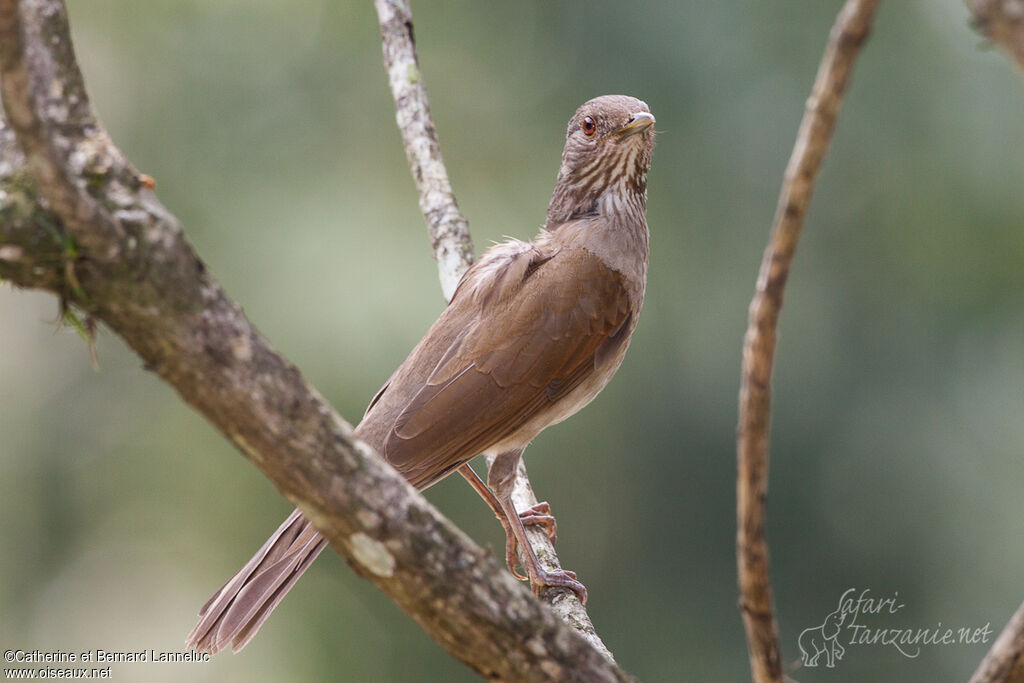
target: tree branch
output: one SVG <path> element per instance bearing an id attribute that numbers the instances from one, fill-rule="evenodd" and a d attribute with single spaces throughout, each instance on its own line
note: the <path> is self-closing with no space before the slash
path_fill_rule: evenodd
<path id="1" fill-rule="evenodd" d="M 984 35 L 1004 49 L 1016 62 L 1019 68 L 1024 69 L 1024 0 L 966 0 L 966 4 L 973 14 L 975 25 Z"/>
<path id="2" fill-rule="evenodd" d="M 299 371 L 268 344 L 213 278 L 186 239 L 178 223 L 146 187 L 147 183 L 114 147 L 91 110 L 72 48 L 64 5 L 60 0 L 0 0 L 0 91 L 9 127 L 0 124 L 0 276 L 24 287 L 40 287 L 60 294 L 119 334 L 145 362 L 242 451 L 309 518 L 354 569 L 386 593 L 448 651 L 485 677 L 512 680 L 629 680 L 625 674 L 547 610 L 487 554 L 451 524 L 382 459 L 352 437 L 352 429 L 303 378 Z M 12 131 L 25 155 L 14 148 Z"/>
<path id="3" fill-rule="evenodd" d="M 431 118 L 425 83 L 420 71 L 414 41 L 411 9 L 408 0 L 375 0 L 381 31 L 384 60 L 396 109 L 396 120 L 403 139 L 407 157 L 419 195 L 421 210 L 426 220 L 437 262 L 442 289 L 446 300 L 451 298 L 460 279 L 473 260 L 473 247 L 467 222 L 458 208 L 439 147 L 436 130 Z M 548 589 L 541 596 L 567 624 L 574 628 L 611 661 L 612 656 L 598 635 L 582 602 L 572 591 Z M 546 533 L 528 526 L 527 534 L 545 569 L 551 572 L 561 568 L 554 547 Z M 516 474 L 513 499 L 519 511 L 538 504 L 529 480 L 525 464 L 521 459 Z"/>
<path id="4" fill-rule="evenodd" d="M 395 104 L 397 124 L 402 136 L 407 157 L 418 192 L 421 211 L 425 217 L 432 245 L 438 265 L 442 291 L 446 301 L 450 300 L 463 273 L 473 263 L 474 251 L 467 221 L 458 208 L 439 146 L 436 130 L 430 114 L 427 92 L 419 67 L 415 47 L 411 10 L 407 0 L 374 0 L 381 31 L 384 63 Z"/>
<path id="5" fill-rule="evenodd" d="M 1013 615 L 971 678 L 969 683 L 1019 683 L 1024 680 L 1024 602 Z"/>
<path id="6" fill-rule="evenodd" d="M 753 681 L 782 681 L 778 630 L 773 608 L 764 517 L 767 488 L 771 372 L 783 292 L 810 200 L 816 176 L 831 138 L 853 64 L 870 31 L 878 0 L 848 0 L 838 15 L 810 95 L 784 179 L 770 237 L 763 258 L 751 307 L 743 351 L 737 443 L 738 467 L 737 492 L 737 553 L 740 605 L 747 637 Z"/>

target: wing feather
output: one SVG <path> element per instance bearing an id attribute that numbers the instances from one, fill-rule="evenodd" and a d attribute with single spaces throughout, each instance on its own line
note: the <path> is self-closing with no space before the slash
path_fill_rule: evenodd
<path id="1" fill-rule="evenodd" d="M 383 447 L 388 460 L 416 485 L 425 485 L 465 461 L 508 438 L 558 400 L 562 400 L 592 374 L 597 364 L 612 356 L 606 350 L 629 324 L 629 295 L 622 276 L 585 249 L 564 249 L 548 255 L 524 250 L 488 283 L 477 283 L 473 297 L 465 297 L 458 304 L 480 308 L 442 356 L 432 373 L 399 413 Z"/>

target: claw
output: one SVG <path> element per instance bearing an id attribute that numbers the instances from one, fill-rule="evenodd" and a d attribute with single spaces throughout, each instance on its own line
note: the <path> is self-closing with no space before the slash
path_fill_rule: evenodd
<path id="1" fill-rule="evenodd" d="M 517 553 L 517 543 L 515 537 L 511 532 L 506 535 L 506 562 L 508 569 L 513 576 L 520 580 L 528 580 L 529 577 L 521 574 L 516 570 L 519 560 Z"/>
<path id="2" fill-rule="evenodd" d="M 545 571 L 537 567 L 536 576 L 531 578 L 531 587 L 538 598 L 546 587 L 557 587 L 566 588 L 575 592 L 582 604 L 586 605 L 588 594 L 586 587 L 578 581 L 575 573 L 567 570 Z"/>
<path id="3" fill-rule="evenodd" d="M 551 513 L 550 505 L 546 502 L 541 502 L 518 513 L 523 524 L 527 526 L 543 526 L 547 532 L 549 539 L 553 544 L 557 538 L 557 523 L 555 518 Z"/>

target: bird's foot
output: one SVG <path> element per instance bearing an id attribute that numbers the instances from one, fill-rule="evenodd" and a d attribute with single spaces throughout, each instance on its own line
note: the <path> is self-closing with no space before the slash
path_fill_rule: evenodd
<path id="1" fill-rule="evenodd" d="M 527 526 L 543 526 L 545 529 L 551 542 L 554 543 L 557 538 L 557 523 L 555 518 L 551 513 L 550 505 L 546 502 L 540 502 L 533 506 L 518 513 L 523 524 Z"/>
<path id="2" fill-rule="evenodd" d="M 577 595 L 582 604 L 586 605 L 588 593 L 586 588 L 577 578 L 575 572 L 562 569 L 551 571 L 544 570 L 536 566 L 531 573 L 530 580 L 532 591 L 539 597 L 546 587 L 558 587 L 570 589 Z"/>

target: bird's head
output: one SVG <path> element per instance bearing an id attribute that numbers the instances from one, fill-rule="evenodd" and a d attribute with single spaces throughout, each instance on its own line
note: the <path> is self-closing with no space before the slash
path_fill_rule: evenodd
<path id="1" fill-rule="evenodd" d="M 548 212 L 546 227 L 550 231 L 566 221 L 590 215 L 643 219 L 645 214 L 647 177 L 654 143 L 654 118 L 645 102 L 632 97 L 619 95 L 608 95 L 595 98 L 582 105 L 570 120 L 560 168 Z"/>

